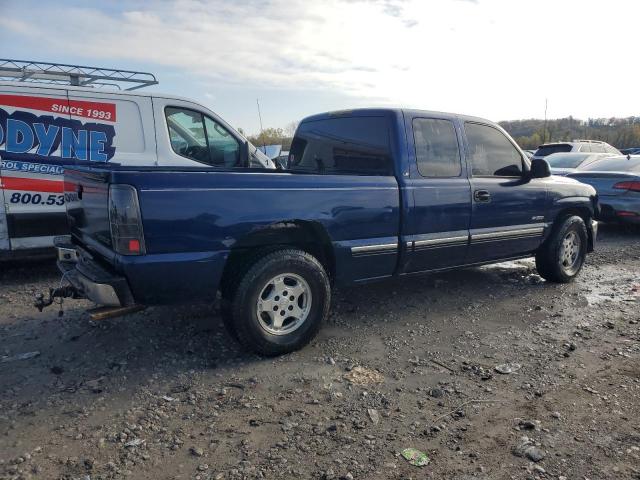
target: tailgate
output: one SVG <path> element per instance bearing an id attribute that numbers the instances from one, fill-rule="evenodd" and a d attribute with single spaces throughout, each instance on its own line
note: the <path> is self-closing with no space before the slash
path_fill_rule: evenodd
<path id="1" fill-rule="evenodd" d="M 85 244 L 91 245 L 96 242 L 111 249 L 111 240 L 108 205 L 110 171 L 95 169 L 72 169 L 65 169 L 64 186 L 65 200 L 70 231 L 73 236 Z"/>

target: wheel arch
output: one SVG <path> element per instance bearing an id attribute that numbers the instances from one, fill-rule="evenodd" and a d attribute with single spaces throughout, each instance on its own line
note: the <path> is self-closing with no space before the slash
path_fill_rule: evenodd
<path id="1" fill-rule="evenodd" d="M 595 219 L 595 216 L 593 208 L 590 202 L 585 201 L 574 203 L 568 203 L 558 202 L 557 206 L 558 210 L 554 217 L 553 224 L 553 232 L 561 224 L 562 219 L 572 216 L 577 216 L 583 219 L 586 227 L 588 240 L 588 252 L 593 251 L 594 245 L 593 231 L 589 227 L 591 221 Z"/>
<path id="2" fill-rule="evenodd" d="M 316 258 L 322 265 L 331 280 L 335 277 L 335 267 L 336 263 L 334 249 L 329 235 L 325 227 L 320 222 L 303 220 L 288 220 L 271 224 L 255 230 L 238 239 L 232 248 L 226 262 L 221 279 L 221 286 L 233 277 L 238 275 L 258 258 L 272 251 L 284 248 L 297 248 L 308 253 Z"/>

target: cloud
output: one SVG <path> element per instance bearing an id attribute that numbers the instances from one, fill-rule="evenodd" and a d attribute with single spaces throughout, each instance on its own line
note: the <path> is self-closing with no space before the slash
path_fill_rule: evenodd
<path id="1" fill-rule="evenodd" d="M 18 35 L 21 43 L 38 49 L 37 58 L 55 60 L 58 51 L 92 64 L 117 65 L 122 63 L 152 65 L 202 85 L 202 91 L 224 92 L 225 88 L 270 89 L 285 92 L 335 92 L 353 99 L 353 103 L 396 104 L 484 115 L 497 119 L 538 115 L 545 97 L 550 97 L 550 111 L 579 116 L 621 114 L 638 107 L 629 100 L 635 98 L 634 79 L 640 74 L 639 67 L 632 62 L 635 31 L 620 24 L 623 18 L 638 18 L 640 6 L 633 0 L 610 0 L 605 7 L 599 0 L 567 1 L 539 0 L 534 4 L 504 0 L 328 0 L 316 3 L 305 0 L 219 0 L 215 1 L 183 0 L 157 2 L 37 3 L 26 0 L 6 3 L 0 21 L 0 43 L 11 46 Z M 619 65 L 625 65 L 625 73 L 618 72 Z"/>

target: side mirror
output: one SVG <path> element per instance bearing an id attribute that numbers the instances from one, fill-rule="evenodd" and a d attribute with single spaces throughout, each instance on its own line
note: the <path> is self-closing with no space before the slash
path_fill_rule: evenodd
<path id="1" fill-rule="evenodd" d="M 249 142 L 245 140 L 245 141 L 240 142 L 240 164 L 244 167 L 249 167 L 250 165 L 250 158 L 251 154 L 250 153 Z"/>
<path id="2" fill-rule="evenodd" d="M 551 176 L 551 171 L 549 163 L 543 159 L 532 159 L 531 161 L 530 174 L 530 178 L 545 178 Z"/>

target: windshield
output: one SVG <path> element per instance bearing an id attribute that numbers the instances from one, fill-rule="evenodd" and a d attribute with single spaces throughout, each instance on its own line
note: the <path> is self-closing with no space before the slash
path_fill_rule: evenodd
<path id="1" fill-rule="evenodd" d="M 591 153 L 555 153 L 544 158 L 549 163 L 552 168 L 574 168 L 585 167 L 595 161 L 613 156 L 611 154 Z"/>
<path id="2" fill-rule="evenodd" d="M 613 157 L 600 160 L 592 163 L 580 169 L 580 171 L 596 171 L 619 172 L 634 172 L 632 173 L 640 172 L 640 156 L 628 158 L 625 156 L 620 157 Z"/>
<path id="3" fill-rule="evenodd" d="M 587 159 L 588 155 L 580 154 L 574 154 L 557 153 L 548 155 L 545 159 L 549 164 L 552 168 L 576 168 Z"/>
<path id="4" fill-rule="evenodd" d="M 569 144 L 554 144 L 550 145 L 544 145 L 539 147 L 535 152 L 534 156 L 539 157 L 545 157 L 551 154 L 559 152 L 570 152 L 573 147 Z"/>

